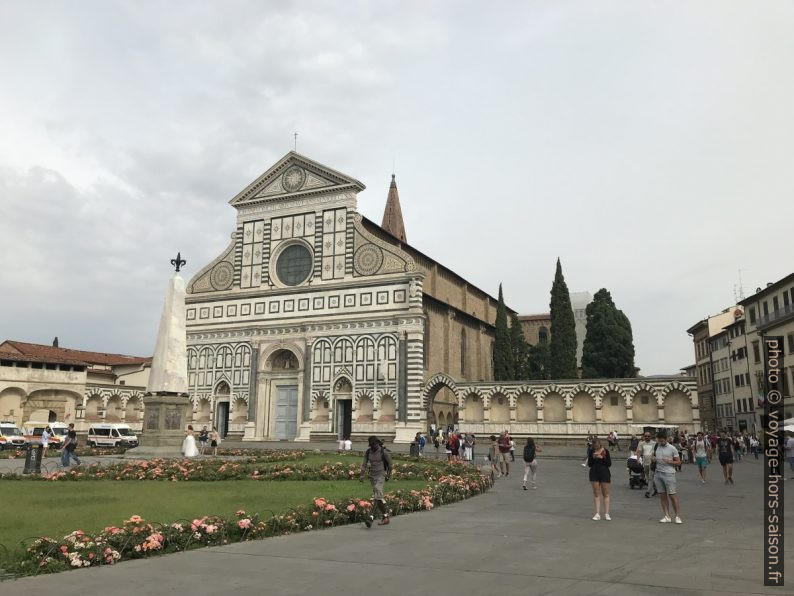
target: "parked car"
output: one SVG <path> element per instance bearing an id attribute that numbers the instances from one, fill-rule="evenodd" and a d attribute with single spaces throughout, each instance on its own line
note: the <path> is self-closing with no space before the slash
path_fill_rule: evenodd
<path id="1" fill-rule="evenodd" d="M 56 422 L 28 421 L 23 428 L 25 438 L 30 443 L 40 444 L 44 429 L 48 426 L 52 429 L 52 434 L 49 442 L 50 448 L 60 449 L 61 446 L 68 432 L 68 425 L 62 422 Z"/>
<path id="2" fill-rule="evenodd" d="M 27 447 L 28 442 L 21 431 L 14 422 L 6 421 L 0 421 L 0 450 L 9 449 L 15 449 Z"/>
<path id="3" fill-rule="evenodd" d="M 92 424 L 88 431 L 87 444 L 90 447 L 124 447 L 131 448 L 138 446 L 138 439 L 129 425 L 123 424 Z"/>

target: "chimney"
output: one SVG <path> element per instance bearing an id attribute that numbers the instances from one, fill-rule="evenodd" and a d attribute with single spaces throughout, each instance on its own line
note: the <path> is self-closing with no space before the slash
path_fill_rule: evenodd
<path id="1" fill-rule="evenodd" d="M 53 341 L 52 344 L 53 347 L 57 348 L 59 345 L 58 337 L 56 336 Z"/>

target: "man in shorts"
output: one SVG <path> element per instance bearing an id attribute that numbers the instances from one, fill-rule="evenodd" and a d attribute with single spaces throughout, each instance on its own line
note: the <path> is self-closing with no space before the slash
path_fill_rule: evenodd
<path id="1" fill-rule="evenodd" d="M 511 450 L 511 438 L 507 430 L 504 430 L 498 440 L 498 459 L 501 472 L 505 476 L 509 475 L 509 457 Z"/>
<path id="2" fill-rule="evenodd" d="M 725 430 L 722 430 L 718 439 L 716 447 L 717 449 L 719 461 L 722 466 L 725 482 L 725 484 L 734 484 L 732 474 L 734 459 L 733 451 L 734 447 L 733 440 L 727 434 Z"/>
<path id="3" fill-rule="evenodd" d="M 705 438 L 702 432 L 698 432 L 694 444 L 694 455 L 698 468 L 701 479 L 701 483 L 706 484 L 706 472 L 711 452 L 711 445 L 707 438 Z"/>
<path id="4" fill-rule="evenodd" d="M 385 482 L 389 480 L 392 467 L 392 460 L 390 455 L 376 436 L 370 436 L 368 440 L 369 446 L 365 454 L 361 470 L 362 476 L 367 473 L 373 489 L 373 511 L 382 514 L 378 525 L 389 525 L 389 514 L 386 508 L 383 492 Z M 370 528 L 374 520 L 374 515 L 369 515 L 365 521 L 366 528 Z"/>
<path id="5" fill-rule="evenodd" d="M 651 460 L 656 463 L 656 471 L 654 477 L 654 483 L 660 495 L 660 503 L 664 516 L 660 519 L 660 523 L 671 523 L 669 506 L 671 500 L 675 514 L 674 522 L 681 525 L 680 508 L 680 502 L 677 495 L 676 476 L 676 468 L 681 462 L 677 448 L 667 442 L 667 434 L 661 430 L 657 435 L 657 445 Z"/>
<path id="6" fill-rule="evenodd" d="M 651 498 L 650 492 L 653 482 L 652 460 L 653 452 L 656 446 L 656 442 L 652 440 L 652 436 L 649 430 L 643 433 L 643 439 L 639 444 L 635 452 L 637 456 L 641 458 L 643 467 L 643 478 L 646 483 L 646 489 L 645 498 Z M 654 495 L 657 493 L 654 485 Z"/>

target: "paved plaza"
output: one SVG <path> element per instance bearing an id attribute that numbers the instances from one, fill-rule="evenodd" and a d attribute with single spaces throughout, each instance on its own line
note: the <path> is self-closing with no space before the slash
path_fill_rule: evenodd
<path id="1" fill-rule="evenodd" d="M 724 486 L 719 466 L 710 466 L 710 483 L 700 485 L 695 467 L 687 464 L 679 477 L 684 525 L 661 524 L 658 500 L 643 498 L 643 492 L 629 489 L 622 458 L 615 452 L 612 491 L 612 521 L 592 521 L 592 499 L 586 471 L 577 460 L 562 458 L 539 460 L 538 490 L 522 491 L 520 465 L 485 495 L 427 512 L 397 517 L 388 528 L 350 526 L 122 563 L 112 567 L 83 570 L 2 583 L 3 596 L 50 592 L 154 595 L 179 592 L 199 594 L 372 594 L 380 596 L 449 592 L 472 594 L 777 594 L 794 592 L 794 565 L 787 565 L 788 589 L 763 588 L 761 577 L 761 510 L 762 460 L 746 459 L 735 467 L 736 486 Z M 786 497 L 788 528 L 794 527 L 794 484 Z"/>

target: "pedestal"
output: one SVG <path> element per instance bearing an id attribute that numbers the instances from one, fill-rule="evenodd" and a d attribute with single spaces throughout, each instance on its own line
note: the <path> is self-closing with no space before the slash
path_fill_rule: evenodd
<path id="1" fill-rule="evenodd" d="M 192 405 L 187 395 L 181 394 L 158 394 L 156 395 L 145 395 L 143 399 L 144 407 L 144 418 L 143 427 L 139 440 L 139 447 L 128 451 L 124 457 L 136 459 L 142 459 L 158 457 L 182 458 L 181 448 L 185 437 L 185 430 L 190 420 Z"/>

